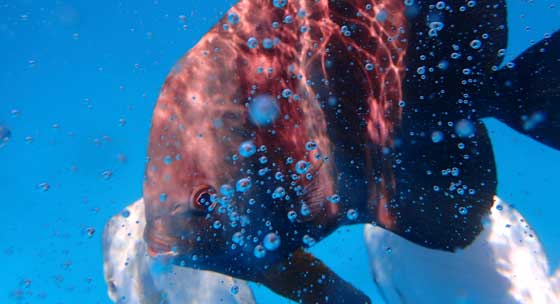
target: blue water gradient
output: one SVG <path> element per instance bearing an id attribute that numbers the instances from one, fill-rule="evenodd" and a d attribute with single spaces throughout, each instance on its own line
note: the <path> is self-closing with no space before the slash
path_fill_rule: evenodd
<path id="1" fill-rule="evenodd" d="M 176 1 L 155 0 L 115 1 L 64 1 L 0 0 L 0 124 L 11 130 L 9 141 L 0 150 L 0 192 L 2 196 L 0 218 L 0 256 L 3 274 L 0 278 L 0 303 L 109 303 L 102 271 L 101 231 L 109 218 L 140 197 L 151 113 L 162 82 L 173 65 L 227 10 L 236 1 L 200 0 Z M 519 135 L 497 121 L 488 119 L 499 171 L 499 195 L 520 210 L 536 230 L 548 253 L 553 269 L 560 265 L 560 237 L 558 192 L 560 188 L 560 153 Z M 312 250 L 345 278 L 370 295 L 375 303 L 380 303 L 365 262 L 367 257 L 362 240 L 362 226 L 342 228 Z M 527 47 L 560 26 L 560 1 L 544 0 L 511 0 L 509 6 L 510 42 L 506 58 L 512 59 Z M 254 291 L 260 303 L 287 303 L 262 287 L 257 286 Z"/>

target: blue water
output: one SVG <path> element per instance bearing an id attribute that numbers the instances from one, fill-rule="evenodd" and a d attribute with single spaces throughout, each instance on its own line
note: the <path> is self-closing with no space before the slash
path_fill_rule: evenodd
<path id="1" fill-rule="evenodd" d="M 124 207 L 140 197 L 148 134 L 152 111 L 160 86 L 171 67 L 236 1 L 199 0 L 177 1 L 154 0 L 150 1 L 64 1 L 0 0 L 0 124 L 11 129 L 9 141 L 0 150 L 0 191 L 2 195 L 0 217 L 0 259 L 2 267 L 0 279 L 0 303 L 59 303 L 109 303 L 103 278 L 101 243 L 101 232 L 106 221 Z M 499 195 L 508 202 L 515 205 L 534 227 L 546 249 L 553 269 L 560 265 L 560 204 L 557 194 L 560 188 L 560 153 L 519 135 L 491 118 L 487 122 L 491 131 L 499 172 Z M 542 0 L 511 0 L 509 4 L 510 41 L 507 58 L 512 59 L 535 41 L 560 28 L 560 1 Z M 368 293 L 379 304 L 368 270 L 364 265 L 366 253 L 361 241 L 361 226 L 343 229 L 312 250 L 343 276 Z M 256 287 L 255 293 L 260 303 L 286 303 L 262 287 Z"/>

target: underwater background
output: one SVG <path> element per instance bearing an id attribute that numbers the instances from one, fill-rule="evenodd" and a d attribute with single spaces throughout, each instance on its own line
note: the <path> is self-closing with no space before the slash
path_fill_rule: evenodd
<path id="1" fill-rule="evenodd" d="M 0 303 L 110 303 L 103 277 L 101 234 L 106 221 L 141 196 L 147 141 L 152 111 L 162 83 L 174 63 L 198 41 L 236 1 L 212 0 L 58 1 L 0 0 L 0 260 Z M 552 271 L 560 266 L 560 176 L 560 153 L 519 134 L 493 119 L 487 121 L 492 139 L 498 168 L 498 195 L 522 213 L 537 233 L 547 253 Z M 382 303 L 371 280 L 362 233 L 363 225 L 342 228 L 311 250 L 343 277 L 371 296 L 374 303 Z M 508 2 L 509 34 L 506 62 L 513 59 L 527 47 L 560 28 L 560 1 L 542 0 L 512 0 Z M 263 287 L 255 286 L 254 290 L 258 303 L 288 303 Z"/>

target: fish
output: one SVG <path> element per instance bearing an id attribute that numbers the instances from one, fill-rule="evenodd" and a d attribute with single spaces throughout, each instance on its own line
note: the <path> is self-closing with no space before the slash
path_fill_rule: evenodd
<path id="1" fill-rule="evenodd" d="M 342 278 L 306 250 L 341 226 L 364 223 L 375 225 L 423 247 L 451 252 L 470 246 L 483 229 L 485 217 L 490 213 L 498 182 L 491 142 L 482 118 L 494 117 L 521 133 L 555 149 L 560 148 L 559 116 L 560 76 L 560 33 L 552 33 L 510 62 L 503 62 L 508 42 L 506 1 L 467 1 L 377 0 L 240 0 L 172 68 L 163 85 L 153 112 L 143 186 L 146 220 L 144 233 L 148 254 L 179 266 L 211 271 L 262 284 L 282 296 L 301 303 L 371 303 L 371 299 Z"/>

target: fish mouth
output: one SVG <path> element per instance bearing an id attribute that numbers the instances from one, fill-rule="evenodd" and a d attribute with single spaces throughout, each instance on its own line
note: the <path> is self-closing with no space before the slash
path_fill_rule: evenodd
<path id="1" fill-rule="evenodd" d="M 173 234 L 173 225 L 168 223 L 163 225 L 158 221 L 160 224 L 151 225 L 147 224 L 144 233 L 144 240 L 146 241 L 148 254 L 152 257 L 174 257 L 191 253 L 196 245 L 194 239 L 191 237 L 181 237 Z"/>
<path id="2" fill-rule="evenodd" d="M 171 256 L 175 256 L 179 254 L 176 249 L 169 244 L 177 244 L 177 238 L 172 237 L 168 236 L 158 233 L 152 229 L 146 229 L 145 231 L 144 238 L 147 244 L 147 250 L 148 254 L 152 257 Z"/>

